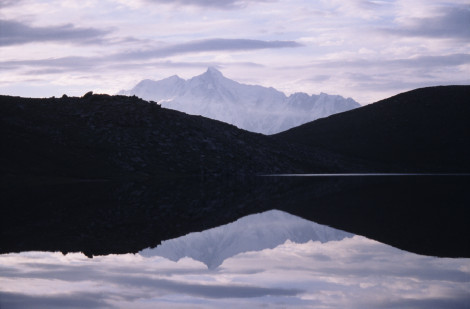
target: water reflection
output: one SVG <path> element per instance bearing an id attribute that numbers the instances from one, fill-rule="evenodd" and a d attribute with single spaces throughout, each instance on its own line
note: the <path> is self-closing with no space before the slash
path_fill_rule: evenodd
<path id="1" fill-rule="evenodd" d="M 67 254 L 44 252 L 15 253 L 0 255 L 0 308 L 7 308 L 163 308 L 192 308 L 196 307 L 213 308 L 251 308 L 261 306 L 280 308 L 292 306 L 304 308 L 466 308 L 470 303 L 470 259 L 435 258 L 408 253 L 361 236 L 355 236 L 324 242 L 310 240 L 302 245 L 288 240 L 274 248 L 240 253 L 225 259 L 219 267 L 209 269 L 204 263 L 186 257 L 174 262 L 159 256 L 144 256 L 140 254 L 133 254 L 98 256 L 91 259 L 80 253 Z"/>
<path id="2" fill-rule="evenodd" d="M 401 251 L 395 247 L 421 254 L 470 257 L 470 227 L 468 223 L 470 199 L 470 176 L 384 177 L 337 177 L 283 177 L 226 179 L 150 179 L 120 182 L 60 181 L 2 184 L 1 204 L 0 227 L 0 278 L 0 308 L 69 308 L 114 307 L 118 308 L 195 307 L 231 308 L 264 306 L 281 308 L 286 306 L 332 308 L 468 308 L 470 303 L 470 260 L 430 257 Z M 304 218 L 363 236 L 328 238 L 296 238 L 295 229 L 265 247 L 243 247 L 248 236 L 239 233 L 242 239 L 227 238 L 220 242 L 208 237 L 214 248 L 200 243 L 199 249 L 213 252 L 220 243 L 227 249 L 227 241 L 242 250 L 232 250 L 205 264 L 186 249 L 168 258 L 145 253 L 114 255 L 120 253 L 138 252 L 145 248 L 158 246 L 162 241 L 229 223 L 244 216 L 277 208 Z M 264 228 L 259 234 L 272 236 L 283 229 L 282 220 L 280 224 Z M 78 252 L 65 255 L 53 251 Z M 198 243 L 194 238 L 189 243 Z"/>
<path id="3" fill-rule="evenodd" d="M 138 253 L 146 257 L 161 256 L 176 261 L 186 257 L 202 262 L 210 269 L 214 269 L 218 267 L 227 259 L 240 253 L 274 248 L 284 243 L 288 240 L 299 244 L 311 241 L 319 241 L 323 243 L 342 239 L 354 236 L 352 234 L 300 218 L 278 210 L 271 210 L 263 213 L 246 216 L 232 223 L 200 232 L 193 233 L 174 239 L 164 241 L 155 248 L 148 248 Z"/>
<path id="4" fill-rule="evenodd" d="M 1 242 L 0 253 L 39 250 L 70 252 L 82 251 L 89 256 L 103 254 L 137 252 L 147 247 L 155 247 L 162 241 L 229 223 L 247 215 L 272 209 L 279 209 L 301 217 L 386 243 L 405 250 L 421 254 L 454 257 L 470 256 L 470 226 L 467 219 L 470 215 L 470 176 L 464 176 L 399 176 L 335 177 L 263 177 L 241 178 L 194 178 L 150 179 L 119 182 L 38 182 L 18 185 L 7 183 L 0 198 L 0 204 L 9 206 L 0 208 Z"/>

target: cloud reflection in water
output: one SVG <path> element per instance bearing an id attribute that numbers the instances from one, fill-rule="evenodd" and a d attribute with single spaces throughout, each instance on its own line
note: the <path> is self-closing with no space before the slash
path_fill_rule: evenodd
<path id="1" fill-rule="evenodd" d="M 360 236 L 340 240 L 323 243 L 317 241 L 298 244 L 289 241 L 273 249 L 243 253 L 228 259 L 218 268 L 210 270 L 200 262 L 187 258 L 174 262 L 161 257 L 144 257 L 138 254 L 100 256 L 89 260 L 80 252 L 64 256 L 60 253 L 34 252 L 0 255 L 0 308 L 62 308 L 137 308 L 174 307 L 182 308 L 198 306 L 220 308 L 253 307 L 267 305 L 273 308 L 291 306 L 302 307 L 347 308 L 467 308 L 470 304 L 470 259 L 433 258 L 411 254 Z"/>

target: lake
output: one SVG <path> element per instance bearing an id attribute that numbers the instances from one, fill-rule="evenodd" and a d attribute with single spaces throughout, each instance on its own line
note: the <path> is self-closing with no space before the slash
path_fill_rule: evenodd
<path id="1" fill-rule="evenodd" d="M 66 181 L 58 179 L 38 185 L 34 182 L 7 186 L 2 204 L 12 206 L 2 208 L 2 253 L 0 257 L 0 308 L 130 308 L 215 308 L 264 307 L 275 308 L 296 307 L 303 308 L 468 308 L 470 304 L 469 213 L 470 177 L 466 175 L 416 175 L 319 175 L 307 177 L 256 177 L 229 179 L 177 178 L 116 182 Z"/>

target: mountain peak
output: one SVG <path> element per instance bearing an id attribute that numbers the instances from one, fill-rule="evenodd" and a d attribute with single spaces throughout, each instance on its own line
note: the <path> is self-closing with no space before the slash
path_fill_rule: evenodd
<path id="1" fill-rule="evenodd" d="M 223 77 L 223 75 L 217 68 L 210 66 L 212 67 L 208 67 L 206 73 L 205 71 L 204 75 L 208 75 L 220 77 Z"/>
<path id="2" fill-rule="evenodd" d="M 169 77 L 166 79 L 173 80 L 180 80 L 181 78 L 177 75 L 173 75 Z"/>
<path id="3" fill-rule="evenodd" d="M 177 75 L 173 75 L 171 76 L 166 78 L 160 81 L 163 81 L 161 82 L 177 83 L 181 81 L 185 81 Z"/>

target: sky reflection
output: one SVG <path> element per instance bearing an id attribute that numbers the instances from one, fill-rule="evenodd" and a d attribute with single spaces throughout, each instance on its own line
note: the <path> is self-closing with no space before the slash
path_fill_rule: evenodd
<path id="1" fill-rule="evenodd" d="M 158 256 L 146 257 L 136 254 L 100 256 L 89 259 L 79 252 L 64 256 L 60 253 L 34 252 L 0 255 L 0 308 L 148 308 L 163 307 L 170 308 L 221 307 L 230 308 L 267 306 L 271 308 L 285 307 L 354 308 L 468 308 L 470 304 L 470 259 L 434 258 L 408 253 L 360 236 L 355 237 L 324 243 L 315 240 L 300 245 L 289 241 L 275 248 L 243 253 L 227 259 L 218 268 L 210 270 L 202 263 L 189 258 L 184 258 L 176 262 Z"/>

